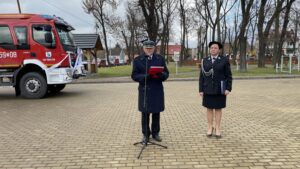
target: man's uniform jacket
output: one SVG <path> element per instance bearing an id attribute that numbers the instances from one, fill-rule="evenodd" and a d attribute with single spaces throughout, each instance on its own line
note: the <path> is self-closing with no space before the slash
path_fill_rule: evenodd
<path id="1" fill-rule="evenodd" d="M 164 91 L 162 82 L 166 80 L 169 76 L 169 72 L 166 66 L 164 59 L 161 55 L 153 53 L 151 61 L 147 58 L 145 54 L 143 54 L 135 58 L 133 62 L 133 68 L 131 77 L 134 81 L 139 82 L 138 92 L 139 90 L 138 99 L 138 105 L 139 111 L 143 112 L 152 113 L 158 113 L 162 111 L 164 111 L 165 106 L 164 103 Z M 162 73 L 162 78 L 147 78 L 146 69 L 148 73 L 150 66 L 163 66 L 164 68 L 163 72 Z M 144 107 L 144 102 L 145 82 L 145 78 L 147 79 L 146 100 L 146 107 Z M 146 61 L 147 63 L 147 69 L 146 66 Z"/>

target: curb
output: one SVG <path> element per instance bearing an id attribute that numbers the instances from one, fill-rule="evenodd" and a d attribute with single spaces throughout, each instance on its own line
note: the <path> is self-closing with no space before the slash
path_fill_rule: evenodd
<path id="1" fill-rule="evenodd" d="M 127 77 L 117 77 L 115 78 L 107 78 L 101 79 L 103 78 L 93 79 L 78 79 L 70 83 L 71 84 L 88 84 L 107 83 L 136 83 L 131 78 Z M 251 80 L 270 79 L 291 79 L 300 78 L 300 75 L 286 75 L 282 76 L 258 76 L 254 77 L 249 76 L 239 77 L 233 77 L 233 80 Z M 166 81 L 166 82 L 183 81 L 197 81 L 200 79 L 198 78 L 171 78 Z"/>

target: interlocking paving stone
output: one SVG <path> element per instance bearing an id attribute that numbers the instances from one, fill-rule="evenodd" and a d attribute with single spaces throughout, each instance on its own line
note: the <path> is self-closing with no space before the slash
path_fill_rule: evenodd
<path id="1" fill-rule="evenodd" d="M 172 81 L 164 83 L 165 93 L 166 110 L 161 114 L 161 135 L 163 139 L 162 145 L 168 145 L 168 150 L 150 144 L 143 152 L 141 159 L 136 158 L 141 148 L 132 144 L 141 140 L 140 114 L 137 110 L 137 83 L 72 84 L 67 86 L 62 93 L 39 100 L 26 100 L 19 97 L 15 97 L 13 88 L 0 88 L 0 169 L 7 169 L 74 169 L 78 168 L 137 169 L 193 168 L 252 169 L 300 168 L 300 79 L 257 79 L 255 80 L 235 80 L 233 84 L 233 91 L 228 97 L 227 108 L 223 110 L 222 127 L 223 139 L 206 138 L 206 111 L 201 105 L 201 99 L 198 93 L 198 81 Z"/>

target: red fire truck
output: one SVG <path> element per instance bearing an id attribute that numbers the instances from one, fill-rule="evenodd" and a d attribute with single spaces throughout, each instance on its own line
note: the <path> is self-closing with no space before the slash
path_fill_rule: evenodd
<path id="1" fill-rule="evenodd" d="M 42 98 L 48 93 L 56 93 L 62 90 L 66 84 L 71 82 L 75 78 L 79 77 L 82 73 L 82 65 L 74 65 L 78 56 L 75 45 L 74 46 L 71 31 L 75 29 L 61 18 L 56 16 L 32 14 L 0 14 L 0 86 L 13 86 L 15 89 L 16 95 L 20 95 L 26 98 L 35 99 Z"/>

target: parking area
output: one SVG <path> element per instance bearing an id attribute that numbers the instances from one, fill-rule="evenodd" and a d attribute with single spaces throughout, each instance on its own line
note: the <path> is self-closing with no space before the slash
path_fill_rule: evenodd
<path id="1" fill-rule="evenodd" d="M 137 109 L 137 83 L 72 84 L 68 86 L 58 95 L 39 100 L 26 100 L 19 97 L 15 97 L 13 88 L 0 88 L 0 169 L 62 169 L 91 168 L 104 169 L 108 168 L 133 169 L 198 168 L 247 169 L 300 168 L 300 79 L 273 79 L 271 80 L 237 80 L 233 82 L 233 91 L 228 97 L 227 107 L 223 112 L 222 131 L 223 139 L 206 138 L 206 112 L 202 106 L 198 91 L 198 81 L 165 82 L 165 95 L 166 109 L 161 115 L 161 135 L 163 139 L 162 145 L 167 145 L 169 149 L 164 149 L 150 145 L 144 151 L 140 160 L 136 158 L 140 150 L 140 146 L 133 146 L 133 142 L 141 141 L 140 114 Z"/>

